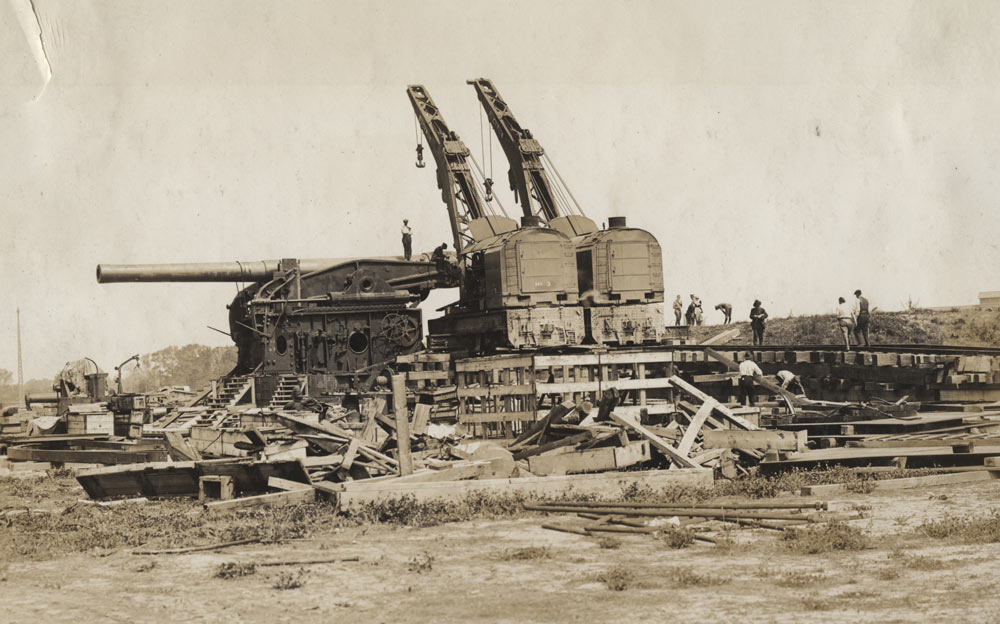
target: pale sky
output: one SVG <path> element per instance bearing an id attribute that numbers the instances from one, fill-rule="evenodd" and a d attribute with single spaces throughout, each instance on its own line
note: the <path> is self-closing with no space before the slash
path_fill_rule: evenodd
<path id="1" fill-rule="evenodd" d="M 657 235 L 664 250 L 666 296 L 700 294 L 712 323 L 720 300 L 734 304 L 734 319 L 744 319 L 755 297 L 774 315 L 831 312 L 838 297 L 861 287 L 881 309 L 900 309 L 909 298 L 928 306 L 974 303 L 979 290 L 999 290 L 1000 186 L 1000 4 L 993 2 L 864 1 L 598 2 L 187 2 L 48 0 L 30 0 L 0 0 L 0 209 L 5 227 L 0 250 L 0 368 L 16 371 L 15 306 L 21 307 L 25 378 L 54 376 L 66 361 L 90 356 L 108 371 L 130 355 L 186 343 L 230 344 L 207 324 L 224 329 L 235 286 L 224 284 L 96 284 L 95 264 L 367 256 L 401 254 L 398 231 L 404 216 L 414 225 L 416 251 L 452 240 L 432 168 L 414 168 L 414 124 L 405 86 L 423 83 L 475 155 L 481 153 L 479 104 L 466 78 L 491 77 L 522 125 L 532 130 L 589 216 L 599 223 L 616 214 Z M 513 209 L 502 152 L 494 146 L 493 176 L 502 202 Z M 425 318 L 455 295 L 439 291 L 424 304 Z"/>

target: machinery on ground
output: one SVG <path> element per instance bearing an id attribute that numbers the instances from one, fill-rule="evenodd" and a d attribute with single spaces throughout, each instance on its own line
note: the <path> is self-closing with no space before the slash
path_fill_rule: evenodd
<path id="1" fill-rule="evenodd" d="M 422 319 L 417 305 L 433 288 L 457 286 L 456 270 L 449 258 L 431 260 L 426 254 L 409 261 L 399 258 L 325 259 L 158 265 L 97 265 L 97 281 L 103 284 L 119 282 L 251 282 L 238 293 L 229 307 L 230 334 L 238 349 L 237 365 L 227 378 L 253 376 L 256 404 L 267 404 L 279 386 L 307 387 L 316 396 L 348 389 L 369 390 L 383 370 L 399 355 L 422 349 Z"/>
<path id="2" fill-rule="evenodd" d="M 578 293 L 585 310 L 588 342 L 626 344 L 660 341 L 664 331 L 663 311 L 664 291 L 661 247 L 655 237 L 645 230 L 627 227 L 625 217 L 610 217 L 607 229 L 599 230 L 593 221 L 585 216 L 538 142 L 529 130 L 521 126 L 491 81 L 485 78 L 467 81 L 472 85 L 509 162 L 509 185 L 526 215 L 534 215 L 550 227 L 569 236 L 575 247 Z M 544 163 L 552 169 L 559 184 L 549 180 Z"/>

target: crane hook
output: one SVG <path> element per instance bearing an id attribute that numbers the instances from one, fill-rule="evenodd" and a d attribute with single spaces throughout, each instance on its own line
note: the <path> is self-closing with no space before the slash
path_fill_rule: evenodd
<path id="1" fill-rule="evenodd" d="M 423 145 L 418 143 L 416 147 L 417 156 L 416 167 L 419 168 L 425 168 L 426 164 L 423 159 Z"/>
<path id="2" fill-rule="evenodd" d="M 489 202 L 493 200 L 492 188 L 494 183 L 491 178 L 486 178 L 484 182 L 485 192 L 485 201 Z"/>

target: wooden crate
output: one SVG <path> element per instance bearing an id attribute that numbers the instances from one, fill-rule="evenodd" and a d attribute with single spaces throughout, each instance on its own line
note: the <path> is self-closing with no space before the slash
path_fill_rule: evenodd
<path id="1" fill-rule="evenodd" d="M 67 414 L 67 434 L 73 435 L 82 434 L 101 434 L 114 435 L 114 413 L 110 412 L 91 412 L 75 413 L 71 412 Z"/>

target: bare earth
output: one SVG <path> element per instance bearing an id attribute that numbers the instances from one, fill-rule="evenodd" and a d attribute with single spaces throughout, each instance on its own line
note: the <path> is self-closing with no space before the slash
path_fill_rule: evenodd
<path id="1" fill-rule="evenodd" d="M 925 520 L 954 515 L 981 515 L 1000 509 L 1000 481 L 887 493 L 853 494 L 831 499 L 831 508 L 848 509 L 855 505 L 871 505 L 870 518 L 852 522 L 875 538 L 875 549 L 810 555 L 792 553 L 773 530 L 745 530 L 733 535 L 739 544 L 728 549 L 702 543 L 678 551 L 647 535 L 622 535 L 619 549 L 600 548 L 595 539 L 540 529 L 543 516 L 527 516 L 512 520 L 463 522 L 426 528 L 349 527 L 322 538 L 271 545 L 240 546 L 216 552 L 150 556 L 134 555 L 128 550 L 68 554 L 44 561 L 14 561 L 3 564 L 2 619 L 8 622 L 327 622 L 335 620 L 367 622 L 701 622 L 705 621 L 784 622 L 820 617 L 825 622 L 1000 622 L 1000 597 L 994 589 L 1000 579 L 1000 544 L 973 545 L 922 536 L 914 530 Z M 290 567 L 258 567 L 255 574 L 232 579 L 217 578 L 220 563 L 323 559 L 353 556 L 361 561 Z M 635 574 L 624 591 L 613 591 L 597 577 L 621 565 Z M 281 575 L 295 575 L 303 568 L 301 588 L 274 589 Z"/>

